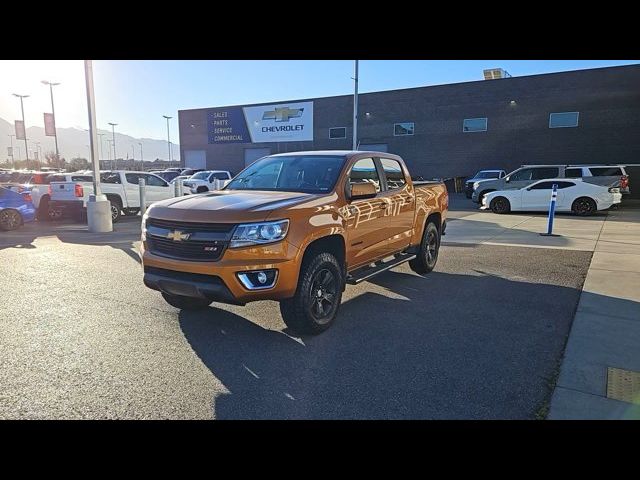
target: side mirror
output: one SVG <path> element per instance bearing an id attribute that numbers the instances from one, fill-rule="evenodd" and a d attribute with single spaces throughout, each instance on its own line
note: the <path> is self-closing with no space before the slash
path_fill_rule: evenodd
<path id="1" fill-rule="evenodd" d="M 504 177 L 505 182 L 508 183 L 510 181 L 509 177 Z"/>
<path id="2" fill-rule="evenodd" d="M 533 188 L 530 187 L 526 188 L 527 191 L 531 191 L 532 189 Z"/>
<path id="3" fill-rule="evenodd" d="M 374 184 L 367 182 L 363 182 L 365 183 L 350 184 L 350 200 L 366 199 L 370 198 L 374 198 L 377 194 L 376 186 Z"/>

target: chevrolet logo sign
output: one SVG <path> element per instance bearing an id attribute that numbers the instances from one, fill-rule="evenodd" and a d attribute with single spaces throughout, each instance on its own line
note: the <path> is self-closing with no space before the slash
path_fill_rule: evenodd
<path id="1" fill-rule="evenodd" d="M 303 108 L 297 109 L 292 109 L 288 107 L 284 107 L 282 108 L 276 108 L 271 111 L 265 111 L 262 117 L 263 120 L 274 120 L 277 122 L 288 122 L 290 118 L 296 118 L 301 117 L 304 109 Z"/>
<path id="2" fill-rule="evenodd" d="M 190 233 L 184 233 L 180 231 L 176 230 L 177 231 L 169 232 L 166 237 L 167 238 L 176 242 L 178 242 L 189 239 L 191 235 Z"/>

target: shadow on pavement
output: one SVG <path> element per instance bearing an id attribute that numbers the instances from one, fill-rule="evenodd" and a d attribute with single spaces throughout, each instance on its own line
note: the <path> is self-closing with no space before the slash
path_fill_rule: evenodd
<path id="1" fill-rule="evenodd" d="M 121 217 L 120 221 L 113 226 L 113 232 L 107 233 L 90 233 L 86 224 L 80 223 L 72 223 L 67 221 L 47 222 L 35 222 L 27 224 L 17 230 L 8 232 L 0 232 L 0 250 L 8 248 L 21 248 L 34 249 L 38 247 L 33 243 L 40 237 L 57 237 L 61 242 L 66 243 L 88 245 L 107 245 L 124 252 L 140 264 L 140 259 L 135 250 L 135 243 L 140 240 L 140 217 Z"/>
<path id="2" fill-rule="evenodd" d="M 453 419 L 532 418 L 548 402 L 580 293 L 579 289 L 509 280 L 497 276 L 433 273 L 425 277 L 392 271 L 374 278 L 375 283 L 396 295 L 394 299 L 370 291 L 343 303 L 337 321 L 331 329 L 316 337 L 304 337 L 299 341 L 279 331 L 268 330 L 234 313 L 213 307 L 200 312 L 179 312 L 180 325 L 193 350 L 231 393 L 214 398 L 215 417 L 219 419 L 242 418 L 400 418 L 409 419 L 449 418 Z"/>

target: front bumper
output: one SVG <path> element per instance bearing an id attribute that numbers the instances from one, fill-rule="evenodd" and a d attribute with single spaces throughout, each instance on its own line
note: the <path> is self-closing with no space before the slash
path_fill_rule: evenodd
<path id="1" fill-rule="evenodd" d="M 302 261 L 300 249 L 286 241 L 273 244 L 235 249 L 227 248 L 218 261 L 191 261 L 175 259 L 151 253 L 148 249 L 146 242 L 142 242 L 140 249 L 144 271 L 144 284 L 150 288 L 170 294 L 198 298 L 205 298 L 218 302 L 243 305 L 252 301 L 267 300 L 279 300 L 293 297 L 297 287 L 299 269 Z M 250 290 L 243 285 L 236 274 L 249 271 L 277 269 L 277 278 L 274 286 L 268 289 Z"/>

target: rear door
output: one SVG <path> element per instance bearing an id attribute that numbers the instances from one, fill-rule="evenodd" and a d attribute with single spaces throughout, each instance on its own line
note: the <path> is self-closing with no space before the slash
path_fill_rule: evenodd
<path id="1" fill-rule="evenodd" d="M 387 250 L 389 254 L 403 249 L 409 244 L 412 237 L 415 212 L 414 191 L 411 185 L 407 182 L 406 173 L 399 162 L 394 159 L 380 157 L 379 161 L 384 177 L 383 185 L 384 189 L 380 196 L 381 200 L 385 202 L 385 209 L 383 214 L 386 220 L 385 227 L 388 240 Z"/>

